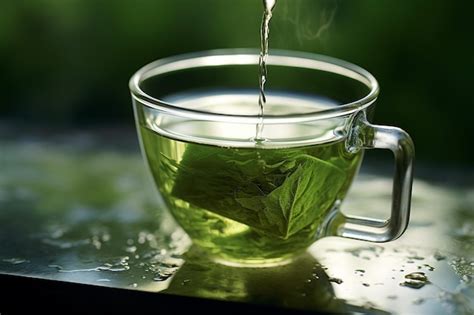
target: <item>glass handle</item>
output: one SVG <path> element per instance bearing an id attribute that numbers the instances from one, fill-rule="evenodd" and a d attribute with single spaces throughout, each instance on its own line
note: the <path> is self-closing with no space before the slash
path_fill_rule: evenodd
<path id="1" fill-rule="evenodd" d="M 329 222 L 327 229 L 327 234 L 374 242 L 385 242 L 396 239 L 402 235 L 408 226 L 410 213 L 410 208 L 413 173 L 414 146 L 410 137 L 404 130 L 395 127 L 372 125 L 365 120 L 365 115 L 360 116 L 349 136 L 354 139 L 353 144 L 352 151 L 362 148 L 367 149 L 388 149 L 393 152 L 395 160 L 395 172 L 393 180 L 391 214 L 389 220 L 381 220 L 344 215 L 338 209 L 333 215 Z"/>

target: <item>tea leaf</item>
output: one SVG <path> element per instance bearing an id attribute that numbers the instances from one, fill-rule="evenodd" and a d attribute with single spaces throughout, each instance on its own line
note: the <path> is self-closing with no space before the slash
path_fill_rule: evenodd
<path id="1" fill-rule="evenodd" d="M 279 150 L 222 148 L 193 144 L 189 144 L 178 167 L 175 184 L 171 193 L 176 197 L 196 206 L 248 225 L 263 232 L 282 238 L 287 238 L 320 219 L 331 207 L 345 181 L 346 174 L 338 167 L 330 163 L 307 154 L 302 150 L 277 149 Z"/>
<path id="2" fill-rule="evenodd" d="M 300 165 L 287 179 L 283 184 L 268 195 L 263 202 L 265 206 L 262 212 L 268 218 L 274 218 L 274 214 L 278 208 L 286 221 L 280 221 L 274 220 L 282 236 L 286 238 L 297 232 L 306 226 L 321 218 L 334 202 L 339 191 L 345 180 L 345 174 L 342 170 L 327 162 L 308 155 L 298 157 Z"/>

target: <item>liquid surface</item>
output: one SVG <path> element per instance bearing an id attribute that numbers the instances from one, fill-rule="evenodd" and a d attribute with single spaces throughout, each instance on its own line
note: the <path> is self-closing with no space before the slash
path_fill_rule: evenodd
<path id="1" fill-rule="evenodd" d="M 281 260 L 305 249 L 316 240 L 318 230 L 327 214 L 338 200 L 342 200 L 359 165 L 360 155 L 346 152 L 344 138 L 335 137 L 330 141 L 311 146 L 280 148 L 221 146 L 188 142 L 171 138 L 141 125 L 140 130 L 144 149 L 148 163 L 160 192 L 175 218 L 190 236 L 194 243 L 214 256 L 227 261 L 258 263 L 262 261 Z M 202 134 L 204 126 L 195 123 L 185 131 L 191 138 L 193 134 Z M 160 130 L 177 129 L 173 124 L 162 125 Z M 226 131 L 213 126 L 213 133 L 220 134 Z M 242 106 L 245 98 L 236 98 L 238 106 Z M 236 105 L 217 102 L 221 106 L 232 107 Z M 232 130 L 237 135 L 246 130 Z"/>
<path id="2" fill-rule="evenodd" d="M 143 124 L 148 128 L 167 137 L 184 141 L 227 147 L 247 147 L 251 148 L 260 147 L 270 148 L 297 147 L 338 141 L 344 138 L 350 117 L 340 117 L 302 123 L 266 123 L 262 135 L 265 140 L 264 142 L 255 142 L 255 122 L 214 121 L 196 120 L 163 114 L 143 106 L 144 115 Z M 197 93 L 179 93 L 168 96 L 164 100 L 177 104 L 183 108 L 218 114 L 251 116 L 255 114 L 255 97 L 258 92 L 250 90 L 210 90 Z M 316 96 L 282 92 L 267 91 L 267 100 L 269 105 L 266 110 L 266 116 L 278 116 L 304 114 L 317 112 L 338 105 L 334 101 Z"/>

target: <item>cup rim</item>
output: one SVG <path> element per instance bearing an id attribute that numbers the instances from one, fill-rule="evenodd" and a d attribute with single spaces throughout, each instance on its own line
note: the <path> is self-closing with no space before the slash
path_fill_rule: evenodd
<path id="1" fill-rule="evenodd" d="M 140 68 L 131 78 L 129 82 L 129 88 L 133 99 L 146 106 L 179 116 L 195 119 L 257 123 L 262 118 L 257 115 L 239 115 L 210 112 L 187 108 L 152 97 L 141 89 L 140 84 L 149 78 L 171 72 L 188 69 L 236 65 L 257 65 L 260 52 L 256 49 L 218 49 L 182 54 L 156 60 Z M 347 77 L 362 83 L 369 89 L 369 93 L 357 100 L 330 108 L 302 114 L 291 114 L 275 116 L 263 116 L 266 124 L 300 122 L 334 118 L 349 115 L 369 107 L 376 101 L 379 91 L 379 84 L 373 75 L 364 69 L 352 63 L 336 58 L 324 55 L 290 50 L 280 50 L 274 49 L 268 57 L 266 65 L 293 67 L 327 72 Z"/>

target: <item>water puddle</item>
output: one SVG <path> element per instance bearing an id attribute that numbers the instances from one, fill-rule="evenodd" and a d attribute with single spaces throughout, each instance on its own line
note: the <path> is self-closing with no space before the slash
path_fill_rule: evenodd
<path id="1" fill-rule="evenodd" d="M 124 256 L 111 260 L 111 262 L 107 262 L 100 266 L 92 268 L 74 269 L 64 269 L 64 267 L 60 265 L 54 264 L 49 265 L 50 268 L 56 268 L 58 272 L 66 273 L 85 272 L 109 271 L 112 272 L 120 272 L 129 270 L 130 268 L 128 261 L 129 261 L 129 256 Z"/>

